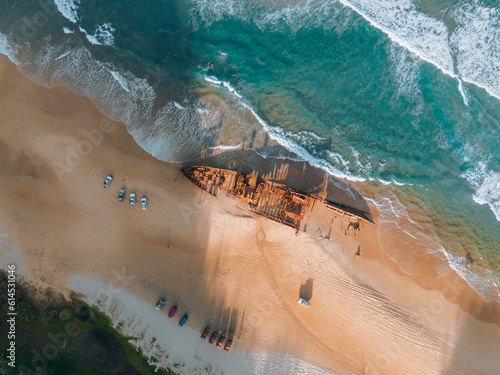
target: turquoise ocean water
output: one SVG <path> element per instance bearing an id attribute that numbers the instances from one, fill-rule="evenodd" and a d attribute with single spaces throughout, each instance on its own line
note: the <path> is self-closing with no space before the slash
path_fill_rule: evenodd
<path id="1" fill-rule="evenodd" d="M 380 235 L 405 236 L 409 243 L 448 258 L 449 263 L 486 298 L 498 298 L 500 251 L 500 2 L 491 0 L 317 0 L 205 0 L 161 1 L 28 0 L 21 2 L 0 1 L 0 51 L 10 57 L 28 77 L 47 86 L 62 84 L 92 99 L 109 116 L 124 121 L 140 145 L 155 156 L 166 161 L 184 162 L 198 160 L 201 154 L 220 153 L 230 159 L 232 150 L 250 149 L 259 157 L 304 160 L 352 183 L 380 212 Z M 488 272 L 471 273 L 465 269 L 469 258 L 487 267 Z"/>

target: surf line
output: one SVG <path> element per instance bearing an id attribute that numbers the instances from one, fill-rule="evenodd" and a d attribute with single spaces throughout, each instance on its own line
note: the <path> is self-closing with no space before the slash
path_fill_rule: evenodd
<path id="1" fill-rule="evenodd" d="M 337 0 L 343 5 L 353 10 L 372 25 L 374 27 L 380 30 L 390 38 L 394 42 L 406 49 L 421 59 L 433 65 L 447 75 L 458 80 L 458 89 L 466 105 L 468 106 L 468 99 L 463 89 L 462 81 L 472 84 L 483 89 L 491 96 L 500 101 L 500 96 L 484 85 L 473 80 L 461 76 L 437 63 L 430 58 L 424 55 L 417 49 L 411 46 L 400 37 L 383 26 L 355 5 L 346 0 Z"/>

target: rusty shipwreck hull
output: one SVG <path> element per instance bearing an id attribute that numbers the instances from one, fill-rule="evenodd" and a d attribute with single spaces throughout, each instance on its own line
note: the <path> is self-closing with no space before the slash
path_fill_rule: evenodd
<path id="1" fill-rule="evenodd" d="M 202 189 L 216 197 L 222 190 L 228 194 L 244 201 L 251 212 L 289 226 L 298 231 L 306 211 L 314 201 L 322 202 L 329 208 L 337 212 L 373 223 L 364 212 L 324 199 L 316 195 L 299 191 L 281 183 L 261 178 L 253 174 L 246 174 L 234 171 L 206 166 L 195 166 L 181 169 L 185 176 Z"/>

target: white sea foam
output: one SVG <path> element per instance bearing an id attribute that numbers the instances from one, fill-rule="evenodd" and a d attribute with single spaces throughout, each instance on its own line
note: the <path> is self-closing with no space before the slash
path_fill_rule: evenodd
<path id="1" fill-rule="evenodd" d="M 393 41 L 409 50 L 422 59 L 435 65 L 444 72 L 454 77 L 452 53 L 448 44 L 448 30 L 442 22 L 418 11 L 411 0 L 338 0 L 339 3 L 352 10 L 369 22 L 372 26 L 382 31 Z M 195 17 L 201 17 L 203 21 L 209 24 L 214 21 L 219 20 L 225 15 L 241 18 L 253 17 L 253 21 L 260 26 L 265 26 L 265 23 L 273 24 L 284 21 L 288 26 L 298 28 L 311 27 L 311 22 L 316 26 L 324 27 L 329 18 L 338 12 L 338 8 L 333 1 L 298 1 L 294 5 L 284 6 L 275 5 L 267 6 L 251 0 L 246 1 L 224 0 L 215 1 L 201 0 L 195 0 L 197 11 Z"/>
<path id="2" fill-rule="evenodd" d="M 352 153 L 354 158 L 354 162 L 357 168 L 357 170 L 366 175 L 370 175 L 372 171 L 372 167 L 370 161 L 368 160 L 364 165 L 360 160 L 360 155 L 358 151 L 353 147 L 350 147 Z"/>
<path id="3" fill-rule="evenodd" d="M 291 140 L 283 129 L 278 127 L 268 125 L 261 117 L 257 115 L 251 107 L 242 101 L 238 103 L 251 112 L 254 117 L 257 121 L 268 134 L 270 138 L 286 149 L 299 157 L 303 160 L 308 161 L 313 166 L 318 167 L 339 178 L 345 178 L 354 181 L 364 181 L 365 179 L 340 170 L 334 167 L 325 160 L 316 157 L 312 155 L 302 146 Z M 239 98 L 242 98 L 230 84 L 220 80 L 213 76 L 207 77 L 205 75 L 204 79 L 210 83 L 225 87 L 232 93 Z M 322 138 L 316 135 L 315 135 L 318 140 Z"/>
<path id="4" fill-rule="evenodd" d="M 230 0 L 193 0 L 192 23 L 196 26 L 203 22 L 207 24 L 220 20 L 227 15 L 248 21 L 250 19 L 261 28 L 275 27 L 285 23 L 292 31 L 308 27 L 332 28 L 332 24 L 337 28 L 342 29 L 342 21 L 352 28 L 357 21 L 344 12 L 339 11 L 340 4 L 358 14 L 375 28 L 379 29 L 395 43 L 403 47 L 420 59 L 434 65 L 446 75 L 483 88 L 491 95 L 500 100 L 500 44 L 499 9 L 481 5 L 477 0 L 470 4 L 459 3 L 455 7 L 456 11 L 446 16 L 453 16 L 459 27 L 449 30 L 444 21 L 422 12 L 417 8 L 412 0 L 337 0 L 338 3 L 329 0 L 308 1 L 300 0 L 291 5 L 281 2 L 249 0 L 244 1 Z M 465 103 L 469 103 L 466 91 L 461 87 L 457 87 Z"/>
<path id="5" fill-rule="evenodd" d="M 365 181 L 364 178 L 355 176 L 349 173 L 346 173 L 334 167 L 324 160 L 311 155 L 306 149 L 287 138 L 282 128 L 268 125 L 262 118 L 256 114 L 251 107 L 241 101 L 240 104 L 249 110 L 255 118 L 262 126 L 262 127 L 268 134 L 270 138 L 289 151 L 298 156 L 301 160 L 305 160 L 311 165 L 322 169 L 334 176 L 338 178 L 344 178 L 353 181 Z"/>
<path id="6" fill-rule="evenodd" d="M 229 15 L 247 21 L 251 20 L 260 28 L 264 30 L 272 28 L 281 27 L 284 23 L 291 30 L 296 31 L 302 28 L 313 25 L 318 22 L 321 22 L 321 26 L 326 29 L 330 28 L 334 26 L 340 30 L 339 23 L 343 23 L 345 28 L 353 26 L 353 19 L 341 11 L 341 7 L 337 4 L 329 0 L 309 1 L 311 0 L 298 0 L 293 2 L 293 4 L 287 3 L 280 0 L 275 1 L 271 0 L 248 0 L 244 1 L 238 0 L 192 0 L 194 4 L 192 11 L 192 23 L 195 28 L 204 23 L 209 25 L 216 21 L 220 21 L 224 16 Z"/>
<path id="7" fill-rule="evenodd" d="M 492 96 L 500 100 L 500 48 L 499 9 L 482 7 L 477 0 L 472 4 L 456 4 L 457 11 L 453 14 L 459 26 L 452 31 L 447 29 L 443 21 L 433 18 L 418 11 L 410 0 L 385 0 L 381 1 L 359 0 L 338 0 L 358 13 L 375 27 L 387 34 L 390 39 L 404 47 L 424 60 L 434 65 L 446 74 L 485 89 Z M 468 100 L 464 91 L 460 91 L 466 104 Z M 457 72 L 453 66 L 453 58 L 457 61 Z"/>
<path id="8" fill-rule="evenodd" d="M 152 143 L 144 129 L 144 122 L 153 117 L 152 108 L 157 95 L 145 79 L 141 79 L 128 72 L 120 72 L 121 80 L 110 72 L 119 70 L 111 64 L 101 62 L 93 57 L 89 51 L 83 47 L 72 49 L 68 52 L 62 45 L 52 45 L 47 40 L 46 47 L 35 53 L 29 53 L 30 62 L 23 64 L 37 69 L 31 69 L 30 78 L 42 84 L 52 87 L 62 83 L 75 92 L 91 99 L 108 116 L 118 121 L 122 121 L 126 123 L 129 131 L 141 146 L 151 153 L 152 149 L 148 148 Z M 126 86 L 128 90 L 123 89 L 126 81 Z M 158 143 L 163 140 L 160 136 Z"/>
<path id="9" fill-rule="evenodd" d="M 58 56 L 55 60 L 58 60 L 67 56 L 71 53 L 71 51 L 67 51 Z"/>
<path id="10" fill-rule="evenodd" d="M 464 81 L 477 85 L 487 90 L 493 96 L 500 98 L 500 8 L 492 6 L 488 7 L 482 5 L 479 1 L 475 0 L 470 3 L 464 2 L 457 3 L 452 15 L 458 25 L 450 36 L 450 44 L 455 52 L 456 56 L 458 74 L 462 77 Z"/>
<path id="11" fill-rule="evenodd" d="M 311 165 L 322 169 L 333 176 L 338 178 L 361 182 L 367 179 L 353 174 L 349 170 L 349 161 L 347 161 L 339 154 L 327 150 L 327 154 L 330 159 L 336 162 L 336 166 L 321 158 L 312 155 L 303 145 L 304 137 L 308 138 L 305 143 L 309 140 L 313 140 L 317 143 L 326 140 L 312 132 L 303 131 L 294 134 L 279 127 L 269 125 L 259 116 L 255 112 L 252 108 L 243 101 L 238 101 L 240 105 L 249 110 L 257 121 L 268 134 L 271 139 L 284 148 L 297 156 L 300 161 L 306 161 Z M 368 175 L 372 170 L 371 162 L 367 161 L 364 165 L 359 159 L 360 155 L 358 151 L 353 148 L 351 148 L 357 170 Z M 225 87 L 238 98 L 243 98 L 231 86 L 229 83 L 221 81 L 214 76 L 206 77 L 205 75 L 204 79 L 210 83 Z M 396 181 L 386 181 L 377 179 L 378 182 L 392 184 L 401 186 L 406 185 L 413 185 Z M 203 115 L 199 117 L 205 118 L 204 124 L 215 124 L 218 122 L 212 118 L 207 119 Z M 199 108 L 200 113 L 206 110 Z M 264 154 L 260 153 L 261 156 L 266 157 Z M 214 115 L 218 116 L 218 112 Z"/>
<path id="12" fill-rule="evenodd" d="M 308 161 L 313 166 L 318 167 L 339 178 L 345 178 L 354 181 L 364 181 L 364 178 L 355 176 L 334 167 L 325 160 L 316 157 L 312 155 L 302 146 L 290 139 L 282 128 L 268 125 L 261 117 L 257 115 L 251 107 L 242 101 L 239 101 L 239 104 L 251 112 L 251 113 L 257 121 L 268 134 L 270 138 L 289 151 L 296 155 L 302 160 Z M 216 85 L 225 87 L 232 93 L 239 98 L 243 98 L 231 86 L 229 83 L 221 81 L 213 76 L 207 77 L 203 77 L 206 81 Z M 316 139 L 321 139 L 321 137 L 315 135 Z"/>
<path id="13" fill-rule="evenodd" d="M 466 90 L 463 85 L 463 83 L 461 79 L 458 79 L 458 88 L 460 93 L 461 93 L 463 100 L 466 105 L 468 105 L 469 101 L 468 94 L 467 96 Z"/>
<path id="14" fill-rule="evenodd" d="M 98 26 L 95 33 L 95 37 L 102 43 L 100 44 L 111 46 L 114 44 L 114 37 L 112 33 L 116 30 L 112 27 L 112 24 L 108 22 L 108 23 L 103 24 Z"/>
<path id="15" fill-rule="evenodd" d="M 80 4 L 80 0 L 54 0 L 55 3 L 59 11 L 63 16 L 69 20 L 74 23 L 76 23 L 78 19 L 78 15 L 77 13 L 78 7 Z"/>
<path id="16" fill-rule="evenodd" d="M 441 248 L 442 253 L 445 255 L 451 268 L 475 290 L 484 298 L 489 301 L 493 296 L 500 297 L 499 289 L 497 287 L 496 283 L 491 280 L 482 277 L 476 273 L 469 270 L 468 267 L 467 260 L 465 257 L 455 256 L 446 251 L 444 248 Z"/>
<path id="17" fill-rule="evenodd" d="M 84 33 L 88 41 L 92 44 L 97 45 L 101 45 L 101 44 L 93 35 L 89 34 L 86 30 L 81 27 L 79 27 L 79 30 L 83 33 Z"/>
<path id="18" fill-rule="evenodd" d="M 448 30 L 444 23 L 418 11 L 411 0 L 381 0 L 377 1 L 365 0 L 337 0 L 344 5 L 354 10 L 374 26 L 384 32 L 394 41 L 403 46 L 423 59 L 437 66 L 444 72 L 454 76 L 453 69 L 453 60 L 451 51 L 447 41 L 448 35 Z"/>
<path id="19" fill-rule="evenodd" d="M 79 26 L 79 30 L 84 34 L 89 42 L 95 45 L 105 45 L 112 46 L 114 43 L 114 38 L 113 33 L 115 30 L 109 22 L 102 25 L 97 26 L 94 34 L 88 33 L 83 27 Z M 79 19 L 78 14 L 78 8 L 80 4 L 80 0 L 54 0 L 59 12 L 67 19 L 76 24 Z M 67 34 L 74 32 L 64 26 L 63 31 Z"/>
<path id="20" fill-rule="evenodd" d="M 415 127 L 418 126 L 420 116 L 424 108 L 424 100 L 422 91 L 419 83 L 420 77 L 420 65 L 416 62 L 411 53 L 404 48 L 394 43 L 391 43 L 389 49 L 389 55 L 394 67 L 392 70 L 393 77 L 398 83 L 398 89 L 395 96 L 391 100 L 396 105 L 397 100 L 400 100 L 399 96 L 404 96 L 406 100 L 412 100 L 412 113 L 414 120 L 411 121 Z"/>
<path id="21" fill-rule="evenodd" d="M 175 107 L 181 110 L 187 109 L 178 103 L 174 101 L 174 103 Z"/>
<path id="22" fill-rule="evenodd" d="M 220 86 L 221 85 L 228 89 L 229 91 L 239 98 L 243 98 L 242 97 L 228 82 L 218 80 L 217 78 L 213 76 L 208 76 L 210 77 L 204 77 L 204 78 L 206 81 Z"/>
<path id="23" fill-rule="evenodd" d="M 0 34 L 0 53 L 5 55 L 13 62 L 17 65 L 19 62 L 16 57 L 14 49 L 11 46 L 6 36 L 1 33 Z"/>
<path id="24" fill-rule="evenodd" d="M 482 181 L 476 189 L 473 198 L 476 203 L 483 204 L 488 204 L 494 213 L 497 220 L 500 221 L 500 172 L 490 172 Z"/>
<path id="25" fill-rule="evenodd" d="M 461 176 L 467 180 L 471 185 L 475 192 L 473 196 L 474 201 L 479 204 L 488 204 L 498 221 L 500 221 L 500 172 L 491 170 L 489 166 L 492 158 L 475 149 L 470 143 L 466 142 L 458 152 L 459 157 L 461 157 L 466 164 L 470 165 L 467 169 Z"/>
<path id="26" fill-rule="evenodd" d="M 440 256 L 443 260 L 447 260 L 448 265 L 475 290 L 488 300 L 492 298 L 496 299 L 499 294 L 499 290 L 494 282 L 495 276 L 486 269 L 483 271 L 490 275 L 483 277 L 474 272 L 471 272 L 467 267 L 467 261 L 465 257 L 455 256 L 450 253 L 442 246 L 438 236 L 434 233 L 429 232 L 430 228 L 424 229 L 420 225 L 411 219 L 406 209 L 395 196 L 376 199 L 365 197 L 366 201 L 375 206 L 380 213 L 378 221 L 377 232 L 379 235 L 380 247 L 384 250 L 384 237 L 397 238 L 402 232 L 416 241 L 415 246 L 421 244 L 430 252 Z M 391 255 L 386 253 L 392 260 L 398 263 Z M 406 272 L 403 264 L 399 266 Z"/>
<path id="27" fill-rule="evenodd" d="M 210 149 L 215 150 L 226 151 L 230 150 L 234 150 L 241 149 L 242 147 L 242 143 L 240 143 L 236 145 L 221 145 L 210 147 Z"/>
<path id="28" fill-rule="evenodd" d="M 391 246 L 385 246 L 385 239 L 391 239 L 398 238 L 401 243 L 409 240 L 405 236 L 411 237 L 412 248 L 424 248 L 428 249 L 432 244 L 429 232 L 424 232 L 420 226 L 410 219 L 407 210 L 400 202 L 397 197 L 389 193 L 389 195 L 374 198 L 365 197 L 365 201 L 376 207 L 379 212 L 377 229 L 378 239 L 380 247 L 387 257 L 400 266 L 401 270 L 411 275 L 413 274 L 411 264 L 409 270 L 407 267 L 408 264 L 398 262 L 398 249 L 395 249 Z"/>
<path id="29" fill-rule="evenodd" d="M 381 30 L 392 40 L 410 51 L 420 58 L 438 67 L 442 72 L 452 77 L 475 85 L 484 89 L 491 95 L 500 100 L 500 73 L 498 57 L 500 53 L 498 31 L 498 25 L 491 13 L 487 16 L 477 3 L 463 7 L 460 3 L 460 9 L 465 8 L 471 13 L 462 13 L 465 17 L 470 17 L 481 22 L 471 22 L 465 27 L 459 26 L 453 32 L 447 29 L 443 21 L 430 17 L 417 10 L 411 0 L 383 0 L 379 1 L 361 0 L 337 0 L 355 11 L 369 22 L 372 26 Z M 453 61 L 455 57 L 457 61 L 458 71 L 454 70 Z M 460 91 L 467 105 L 468 99 L 464 92 Z M 492 43 L 488 44 L 490 37 Z M 488 56 L 485 60 L 484 55 Z"/>
<path id="30" fill-rule="evenodd" d="M 333 160 L 337 166 L 341 165 L 344 170 L 348 169 L 349 167 L 349 160 L 345 160 L 340 153 L 338 153 L 331 151 L 327 151 L 328 159 Z"/>
<path id="31" fill-rule="evenodd" d="M 105 45 L 112 46 L 114 43 L 114 38 L 113 34 L 111 33 L 115 31 L 110 22 L 97 27 L 94 34 L 89 34 L 84 28 L 80 27 L 79 28 L 80 31 L 85 34 L 86 37 L 91 44 L 98 45 Z"/>
<path id="32" fill-rule="evenodd" d="M 409 183 L 404 183 L 397 181 L 393 179 L 390 181 L 378 178 L 378 179 L 373 178 L 369 178 L 370 181 L 377 181 L 387 186 L 393 184 L 399 186 L 411 186 L 415 184 Z"/>
<path id="33" fill-rule="evenodd" d="M 120 75 L 120 73 L 116 71 L 110 70 L 110 72 L 114 79 L 117 80 L 120 85 L 126 92 L 130 93 L 130 92 L 127 81 L 124 77 Z"/>
<path id="34" fill-rule="evenodd" d="M 382 179 L 378 179 L 378 181 L 382 183 L 383 185 L 387 185 L 386 186 L 391 184 L 391 181 L 384 180 Z M 374 180 L 376 179 L 372 179 L 370 180 Z"/>

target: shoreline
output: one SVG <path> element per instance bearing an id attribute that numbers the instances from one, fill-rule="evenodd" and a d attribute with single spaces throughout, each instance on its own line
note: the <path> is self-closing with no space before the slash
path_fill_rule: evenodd
<path id="1" fill-rule="evenodd" d="M 495 253 L 493 254 L 481 251 L 481 253 L 477 252 L 474 249 L 472 252 L 475 258 L 473 266 L 474 270 L 474 274 L 468 273 L 466 266 L 468 266 L 468 260 L 465 255 L 464 248 L 469 248 L 474 246 L 475 244 L 469 241 L 462 249 L 458 242 L 451 244 L 449 249 L 445 250 L 449 265 L 456 272 L 485 299 L 489 301 L 500 299 L 500 288 L 499 284 L 500 280 L 500 274 L 495 265 L 500 264 L 500 257 Z M 318 166 L 316 168 L 326 175 L 328 170 L 334 176 L 340 177 L 344 176 L 345 180 L 338 180 L 334 183 L 344 185 L 344 188 L 348 186 L 354 186 L 353 191 L 357 193 L 356 188 L 360 192 L 364 190 L 369 195 L 378 194 L 372 190 L 374 189 L 365 189 L 364 183 L 368 183 L 368 181 L 384 185 L 393 183 L 397 185 L 402 185 L 406 184 L 395 181 L 386 181 L 379 179 L 368 179 L 347 175 L 342 172 L 336 173 L 335 171 L 319 162 L 316 157 L 311 158 L 307 157 L 309 165 L 313 164 Z M 102 111 L 113 118 L 118 119 L 123 119 L 123 113 L 119 110 L 113 109 L 109 102 L 105 102 L 110 98 L 98 94 L 99 91 L 94 92 L 87 87 L 86 88 L 80 87 L 80 92 L 77 85 L 76 87 L 74 82 L 67 87 L 76 91 L 92 97 L 91 101 Z M 139 140 L 138 144 L 142 144 L 143 149 L 150 149 L 147 153 L 160 160 L 164 160 L 160 157 L 165 156 L 162 151 L 169 149 L 169 147 L 161 147 L 153 141 L 153 144 L 145 141 L 144 133 L 139 133 L 132 131 L 130 133 L 127 127 L 127 132 Z M 200 96 L 204 102 L 211 104 L 212 111 L 215 112 L 219 111 L 227 117 L 227 104 L 223 98 L 218 93 L 212 96 L 201 88 Z M 272 130 L 271 133 L 277 134 L 285 130 L 266 125 L 261 118 L 257 116 L 253 110 L 249 107 L 244 107 L 249 111 L 245 116 L 252 112 L 255 116 L 255 120 L 263 126 L 263 129 Z M 422 223 L 418 223 L 422 227 L 417 227 L 417 231 L 424 233 L 429 230 L 433 231 L 435 229 L 426 227 L 426 220 L 433 220 L 429 217 L 429 213 L 424 212 L 422 216 L 426 216 Z M 446 241 L 442 241 L 438 238 L 435 238 L 435 241 L 429 247 L 430 251 L 440 251 L 436 248 L 442 248 Z M 124 117 L 131 116 L 134 117 L 137 123 L 139 115 L 138 108 L 132 109 L 127 106 L 125 112 L 128 114 Z M 206 148 L 202 152 L 209 154 L 202 157 L 218 162 L 213 166 L 217 166 L 221 161 L 217 159 L 218 153 L 211 155 Z M 233 155 L 237 158 L 239 154 L 238 151 L 244 152 L 244 146 L 241 144 L 241 149 L 227 154 L 221 157 L 222 163 L 227 162 L 224 159 Z M 3 52 L 8 54 L 9 59 L 15 60 L 15 54 L 11 49 L 10 45 L 8 43 L 4 46 L 9 47 Z M 278 142 L 276 137 L 275 141 L 285 149 L 290 150 L 288 146 L 291 146 L 285 138 Z M 292 142 L 293 143 L 292 148 L 296 146 L 300 148 L 294 151 L 303 156 L 306 151 L 302 149 L 301 146 Z M 123 98 L 121 94 L 117 100 L 120 102 L 127 103 L 131 98 L 127 96 L 128 92 Z M 258 143 L 264 143 L 263 134 L 259 134 L 258 139 Z M 262 163 L 266 166 L 262 169 L 266 172 L 267 161 Z M 21 65 L 17 68 L 22 70 L 27 68 Z M 336 194 L 343 199 L 346 194 Z M 487 259 L 491 257 L 494 260 L 488 261 L 484 261 L 483 258 Z M 456 262 L 452 264 L 449 257 L 452 257 Z M 116 84 L 116 76 L 110 79 Z M 301 182 L 295 179 L 294 183 L 301 184 Z M 470 229 L 469 234 L 474 233 L 474 229 Z M 287 161 L 291 166 L 295 162 Z M 478 277 L 468 277 L 471 275 L 476 275 L 477 273 Z M 201 123 L 203 122 L 201 118 L 196 119 Z M 34 81 L 43 79 L 40 76 Z M 446 232 L 443 235 L 447 236 L 451 234 Z M 123 89 L 123 86 L 119 85 L 119 90 Z M 56 81 L 60 83 L 60 77 Z M 160 138 L 164 137 L 164 134 L 161 134 Z M 438 221 L 437 225 L 442 225 Z M 221 139 L 223 143 L 226 141 Z M 464 227 L 469 227 L 469 224 Z M 216 148 L 220 146 L 213 146 Z M 296 164 L 303 164 L 301 163 L 295 163 Z M 246 164 L 244 167 L 248 167 Z M 154 101 L 154 97 L 153 99 L 149 98 Z M 475 279 L 479 281 L 474 281 Z"/>
<path id="2" fill-rule="evenodd" d="M 110 283 L 116 273 L 136 279 L 125 290 L 153 307 L 160 295 L 190 313 L 190 325 L 202 330 L 206 324 L 227 329 L 239 327 L 244 334 L 233 349 L 284 353 L 307 360 L 328 371 L 354 374 L 362 368 L 392 374 L 403 368 L 409 374 L 418 373 L 425 364 L 430 374 L 452 371 L 460 366 L 493 374 L 499 364 L 492 351 L 499 341 L 500 310 L 498 302 L 486 302 L 452 271 L 440 273 L 432 254 L 422 254 L 412 266 L 425 276 L 408 276 L 386 261 L 378 243 L 377 229 L 362 224 L 360 232 L 346 233 L 346 218 L 329 214 L 317 206 L 307 219 L 308 231 L 296 237 L 290 228 L 253 216 L 227 197 L 212 198 L 202 194 L 196 186 L 181 176 L 177 166 L 156 159 L 138 146 L 123 124 L 109 120 L 88 100 L 62 87 L 48 89 L 23 78 L 15 66 L 2 57 L 0 73 L 5 86 L 0 101 L 5 116 L 0 129 L 2 172 L 0 204 L 0 223 L 21 253 L 31 276 L 66 293 L 66 284 L 74 274 Z M 120 184 L 126 184 L 127 191 L 148 196 L 150 206 L 146 212 L 115 199 Z M 295 300 L 303 293 L 311 293 L 311 308 L 300 307 Z M 102 188 L 102 180 L 109 172 L 115 176 L 108 190 Z M 478 346 L 481 353 L 472 353 L 466 339 Z M 353 255 L 359 245 L 362 249 L 362 257 Z"/>

